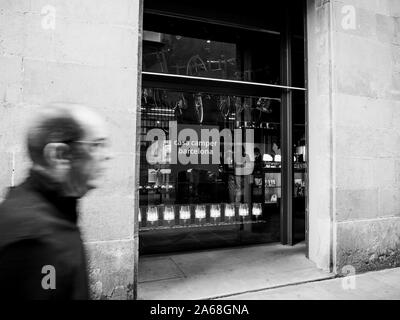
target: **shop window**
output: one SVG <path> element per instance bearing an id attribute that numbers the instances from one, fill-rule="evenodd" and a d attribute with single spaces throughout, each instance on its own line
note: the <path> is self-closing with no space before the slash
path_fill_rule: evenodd
<path id="1" fill-rule="evenodd" d="M 143 40 L 143 81 L 141 105 L 140 149 L 139 216 L 140 253 L 154 253 L 249 244 L 276 242 L 281 240 L 283 183 L 282 178 L 282 91 L 287 89 L 282 86 L 281 71 L 282 62 L 281 33 L 271 30 L 239 27 L 232 24 L 218 23 L 176 15 L 145 10 Z M 294 177 L 293 182 L 294 206 L 304 217 L 305 173 L 305 137 L 304 94 L 294 98 L 294 121 L 299 122 L 293 128 Z M 301 224 L 300 233 L 305 233 Z"/>
<path id="2" fill-rule="evenodd" d="M 145 29 L 143 35 L 143 71 L 178 75 L 231 80 L 241 80 L 269 84 L 280 84 L 280 36 L 273 32 L 254 32 L 244 29 L 235 29 L 231 27 L 188 21 L 172 17 L 167 17 L 151 14 L 145 14 Z"/>

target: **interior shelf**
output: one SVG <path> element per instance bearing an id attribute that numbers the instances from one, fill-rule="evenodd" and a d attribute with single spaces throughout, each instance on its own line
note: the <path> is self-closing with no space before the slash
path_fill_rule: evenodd
<path id="1" fill-rule="evenodd" d="M 198 224 L 178 225 L 164 226 L 144 227 L 140 227 L 139 230 L 142 231 L 163 230 L 180 229 L 197 228 L 212 227 L 231 226 L 236 225 L 251 224 L 266 223 L 267 221 L 263 219 L 260 219 L 256 220 L 252 220 L 236 221 L 228 222 L 210 223 Z"/>

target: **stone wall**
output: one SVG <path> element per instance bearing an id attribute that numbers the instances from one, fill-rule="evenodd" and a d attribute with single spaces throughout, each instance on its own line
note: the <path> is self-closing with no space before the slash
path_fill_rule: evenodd
<path id="1" fill-rule="evenodd" d="M 308 21 L 309 151 L 310 170 L 309 175 L 309 256 L 319 267 L 340 273 L 344 265 L 353 265 L 358 272 L 400 265 L 400 2 L 396 0 L 308 0 L 307 17 Z M 4 196 L 5 188 L 18 183 L 25 177 L 29 164 L 24 145 L 24 133 L 31 114 L 39 105 L 52 101 L 78 102 L 94 107 L 106 118 L 110 128 L 114 155 L 103 187 L 91 193 L 83 202 L 80 222 L 90 257 L 92 292 L 95 298 L 132 298 L 134 293 L 136 246 L 134 215 L 135 196 L 136 116 L 139 80 L 140 0 L 0 0 L 0 137 L 0 199 Z"/>
<path id="2" fill-rule="evenodd" d="M 357 272 L 396 266 L 400 265 L 400 129 L 399 121 L 400 107 L 400 2 L 393 0 L 333 0 L 329 1 L 309 1 L 309 14 L 320 17 L 325 14 L 327 19 L 321 19 L 319 25 L 322 29 L 326 26 L 327 32 L 315 42 L 316 36 L 309 30 L 310 43 L 316 44 L 310 51 L 316 52 L 322 48 L 326 48 L 321 59 L 331 68 L 319 69 L 315 76 L 322 80 L 331 107 L 329 118 L 329 133 L 321 135 L 326 138 L 330 135 L 330 166 L 325 169 L 330 171 L 330 197 L 323 200 L 331 202 L 332 242 L 332 262 L 335 272 L 342 273 L 342 268 L 347 265 L 353 266 Z M 310 123 L 326 118 L 317 112 L 315 99 L 311 95 Z M 318 153 L 326 148 L 310 136 L 310 152 Z M 318 173 L 310 162 L 310 175 Z M 310 74 L 310 84 L 315 75 Z"/>
<path id="3" fill-rule="evenodd" d="M 0 0 L 0 168 L 0 198 L 4 196 L 5 187 L 19 183 L 26 175 L 26 170 L 30 164 L 25 152 L 24 135 L 30 115 L 39 105 L 54 101 L 82 103 L 97 109 L 106 119 L 110 127 L 113 156 L 103 187 L 90 193 L 81 204 L 82 213 L 80 223 L 90 259 L 91 290 L 94 298 L 132 298 L 134 294 L 135 244 L 134 229 L 136 129 L 136 112 L 138 96 L 139 43 L 140 0 Z"/>
<path id="4" fill-rule="evenodd" d="M 352 265 L 359 271 L 373 270 L 381 268 L 400 265 L 400 131 L 400 2 L 391 0 L 381 1 L 347 1 L 341 2 L 337 1 L 333 2 L 335 79 L 336 119 L 336 166 L 337 178 L 336 189 L 337 241 L 337 267 L 339 273 L 343 265 Z M 350 20 L 354 15 L 355 23 Z"/>

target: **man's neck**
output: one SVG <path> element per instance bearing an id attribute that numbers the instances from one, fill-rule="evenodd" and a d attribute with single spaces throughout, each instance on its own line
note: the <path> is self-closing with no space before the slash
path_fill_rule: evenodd
<path id="1" fill-rule="evenodd" d="M 31 169 L 30 176 L 27 181 L 30 186 L 44 197 L 57 208 L 59 216 L 72 222 L 76 224 L 78 215 L 77 210 L 77 198 L 69 195 L 65 193 L 63 185 L 55 180 L 46 170 L 41 170 L 36 167 Z"/>
<path id="2" fill-rule="evenodd" d="M 35 164 L 31 169 L 31 175 L 33 175 L 35 179 L 37 179 L 41 181 L 42 187 L 43 187 L 49 191 L 56 194 L 61 197 L 71 197 L 67 191 L 64 183 L 58 180 L 61 180 L 55 176 L 50 169 L 49 169 L 37 164 Z"/>

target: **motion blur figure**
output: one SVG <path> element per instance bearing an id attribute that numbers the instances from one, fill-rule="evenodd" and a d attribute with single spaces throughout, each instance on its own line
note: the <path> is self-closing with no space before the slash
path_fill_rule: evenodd
<path id="1" fill-rule="evenodd" d="M 105 123 L 102 118 L 89 108 L 80 105 L 56 103 L 42 108 L 28 131 L 27 145 L 32 164 L 29 176 L 21 185 L 10 189 L 4 201 L 0 206 L 0 301 L 4 299 L 89 299 L 86 257 L 77 222 L 78 216 L 77 207 L 78 201 L 90 190 L 99 186 L 101 174 L 104 170 L 106 161 L 109 157 L 106 151 L 107 135 Z"/>

